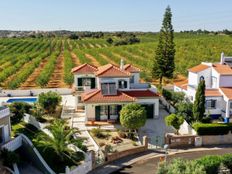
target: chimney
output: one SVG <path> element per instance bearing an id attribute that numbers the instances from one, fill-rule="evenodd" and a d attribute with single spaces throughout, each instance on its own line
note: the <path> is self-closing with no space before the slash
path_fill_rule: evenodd
<path id="1" fill-rule="evenodd" d="M 222 52 L 221 55 L 221 59 L 220 64 L 222 64 L 223 65 L 225 61 L 224 54 L 224 52 Z"/>
<path id="2" fill-rule="evenodd" d="M 125 60 L 121 59 L 120 64 L 120 69 L 123 70 L 124 70 L 124 61 Z"/>

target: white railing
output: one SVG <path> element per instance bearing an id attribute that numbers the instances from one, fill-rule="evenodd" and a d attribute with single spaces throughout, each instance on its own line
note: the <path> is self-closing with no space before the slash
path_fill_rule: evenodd
<path id="1" fill-rule="evenodd" d="M 85 156 L 85 161 L 81 164 L 75 168 L 73 169 L 71 169 L 67 166 L 65 170 L 65 174 L 86 174 L 90 171 L 92 170 L 92 153 L 87 153 Z"/>
<path id="2" fill-rule="evenodd" d="M 10 109 L 8 107 L 0 109 L 0 119 L 9 115 L 10 115 Z"/>
<path id="3" fill-rule="evenodd" d="M 10 151 L 13 151 L 19 148 L 22 144 L 22 138 L 23 137 L 19 136 L 15 138 L 10 141 L 2 146 L 1 148 L 4 149 L 4 148 Z"/>

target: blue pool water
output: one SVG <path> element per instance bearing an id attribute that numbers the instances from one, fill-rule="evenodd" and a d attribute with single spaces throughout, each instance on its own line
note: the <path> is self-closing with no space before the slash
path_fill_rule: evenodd
<path id="1" fill-rule="evenodd" d="M 37 98 L 11 98 L 13 99 L 9 99 L 8 98 L 7 103 L 20 102 L 33 103 L 35 103 L 37 100 Z"/>

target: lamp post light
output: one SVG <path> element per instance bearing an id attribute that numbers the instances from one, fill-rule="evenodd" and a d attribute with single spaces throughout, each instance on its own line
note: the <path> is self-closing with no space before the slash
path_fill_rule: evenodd
<path id="1" fill-rule="evenodd" d="M 168 153 L 168 149 L 169 145 L 167 144 L 164 145 L 165 155 L 165 161 L 166 163 Z"/>

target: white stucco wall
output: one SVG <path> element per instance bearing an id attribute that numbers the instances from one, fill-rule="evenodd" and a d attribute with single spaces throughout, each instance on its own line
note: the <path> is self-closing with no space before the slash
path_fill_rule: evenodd
<path id="1" fill-rule="evenodd" d="M 139 98 L 136 102 L 136 103 L 143 104 L 154 104 L 154 118 L 159 115 L 159 98 Z"/>
<path id="2" fill-rule="evenodd" d="M 217 80 L 215 88 L 219 88 L 219 84 L 220 76 L 218 72 L 214 69 L 212 67 L 211 81 L 213 76 L 214 77 L 217 79 L 216 82 Z"/>
<path id="3" fill-rule="evenodd" d="M 216 108 L 214 109 L 207 109 L 206 107 L 206 114 L 208 114 L 208 112 L 213 115 L 219 115 L 223 112 L 220 111 L 226 106 L 224 101 L 223 98 L 224 97 L 206 97 L 206 100 L 216 100 Z"/>
<path id="4" fill-rule="evenodd" d="M 139 83 L 140 77 L 140 73 L 131 73 L 134 77 L 134 83 Z"/>
<path id="5" fill-rule="evenodd" d="M 188 84 L 192 86 L 198 86 L 198 84 L 200 81 L 200 77 L 203 76 L 205 80 L 206 88 L 211 88 L 211 68 L 207 68 L 209 69 L 206 69 L 197 73 L 189 72 L 188 77 L 188 82 L 189 80 Z"/>
<path id="6" fill-rule="evenodd" d="M 74 82 L 75 86 L 78 86 L 78 82 L 77 79 L 80 78 L 87 77 L 88 79 L 88 77 L 92 78 L 96 76 L 93 74 L 74 74 Z M 96 88 L 97 86 L 98 82 L 97 84 L 96 82 Z"/>

